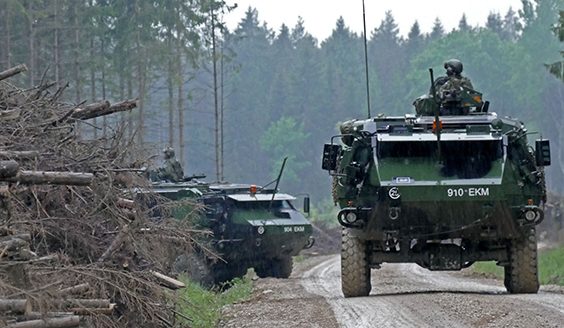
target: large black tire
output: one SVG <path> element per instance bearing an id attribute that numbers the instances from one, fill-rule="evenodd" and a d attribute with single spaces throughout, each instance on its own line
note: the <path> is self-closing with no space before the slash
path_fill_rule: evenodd
<path id="1" fill-rule="evenodd" d="M 259 277 L 264 278 L 268 277 L 281 278 L 289 278 L 292 272 L 293 266 L 293 260 L 291 256 L 287 256 L 282 258 L 271 259 L 263 262 L 255 267 L 255 272 Z"/>
<path id="2" fill-rule="evenodd" d="M 509 265 L 505 267 L 505 275 L 504 284 L 508 292 L 513 293 L 537 293 L 540 285 L 538 275 L 538 262 L 537 253 L 536 230 L 532 228 L 526 232 L 524 237 L 511 240 L 508 246 Z"/>
<path id="3" fill-rule="evenodd" d="M 244 276 L 247 272 L 248 268 L 245 263 L 239 264 L 234 264 L 232 263 L 228 264 L 220 262 L 212 266 L 211 268 L 214 273 L 214 280 L 216 284 L 221 285 L 234 279 L 235 278 L 240 278 Z"/>
<path id="4" fill-rule="evenodd" d="M 186 253 L 178 256 L 174 263 L 172 272 L 175 274 L 185 274 L 191 282 L 199 284 L 206 287 L 210 287 L 214 284 L 214 279 L 211 274 L 209 267 L 204 258 L 199 254 L 195 252 L 190 253 Z"/>
<path id="5" fill-rule="evenodd" d="M 342 233 L 341 269 L 342 289 L 345 298 L 352 297 L 366 296 L 369 295 L 371 289 L 370 274 L 370 268 L 367 261 L 367 252 L 366 243 L 362 240 L 352 236 L 348 228 L 343 228 Z"/>

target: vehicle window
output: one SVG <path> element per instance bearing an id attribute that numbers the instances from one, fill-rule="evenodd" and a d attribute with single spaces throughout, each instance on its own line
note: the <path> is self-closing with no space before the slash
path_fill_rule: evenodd
<path id="1" fill-rule="evenodd" d="M 270 201 L 262 201 L 240 202 L 235 202 L 235 206 L 240 209 L 251 210 L 268 210 L 270 206 L 273 210 L 288 209 L 293 209 L 293 207 L 288 201 L 284 200 L 284 201 L 280 200 L 276 200 L 272 202 L 272 206 Z"/>
<path id="2" fill-rule="evenodd" d="M 440 174 L 445 177 L 456 176 L 463 179 L 469 179 L 480 178 L 488 174 L 492 167 L 493 162 L 503 157 L 503 148 L 501 140 L 463 140 L 461 141 L 442 141 L 441 144 L 442 167 L 440 169 Z M 377 156 L 379 160 L 390 159 L 419 158 L 428 158 L 432 160 L 438 160 L 438 147 L 436 141 L 384 141 L 377 144 Z"/>

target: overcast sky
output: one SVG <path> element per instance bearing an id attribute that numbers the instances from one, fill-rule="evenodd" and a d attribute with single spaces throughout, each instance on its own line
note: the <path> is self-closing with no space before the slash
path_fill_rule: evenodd
<path id="1" fill-rule="evenodd" d="M 366 23 L 369 36 L 373 29 L 378 27 L 385 16 L 385 11 L 391 11 L 394 18 L 399 27 L 401 35 L 406 36 L 414 22 L 418 21 L 423 34 L 430 32 L 435 19 L 439 18 L 447 32 L 457 27 L 464 12 L 469 24 L 473 26 L 484 26 L 490 12 L 500 13 L 503 18 L 510 7 L 516 12 L 522 7 L 521 0 L 482 0 L 460 1 L 428 0 L 391 0 L 385 1 L 365 0 Z M 331 0 L 226 0 L 229 5 L 238 4 L 238 8 L 228 14 L 224 18 L 230 30 L 234 30 L 245 14 L 249 7 L 256 8 L 258 12 L 258 18 L 260 22 L 267 22 L 268 27 L 278 32 L 284 22 L 291 30 L 295 25 L 300 15 L 304 21 L 305 29 L 321 42 L 330 35 L 336 24 L 337 19 L 342 15 L 346 25 L 354 32 L 361 33 L 363 29 L 362 17 L 362 0 L 343 1 Z"/>

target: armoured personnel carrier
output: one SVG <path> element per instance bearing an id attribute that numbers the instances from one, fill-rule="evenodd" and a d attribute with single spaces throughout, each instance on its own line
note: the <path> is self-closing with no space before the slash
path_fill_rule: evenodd
<path id="1" fill-rule="evenodd" d="M 342 290 L 345 297 L 367 296 L 371 289 L 371 268 L 378 269 L 382 263 L 412 262 L 431 270 L 459 270 L 479 261 L 495 261 L 506 270 L 504 283 L 509 293 L 536 293 L 539 288 L 535 226 L 543 220 L 543 205 L 546 200 L 544 166 L 550 165 L 550 150 L 548 140 L 536 140 L 534 149 L 526 142 L 529 133 L 521 121 L 488 113 L 489 102 L 482 103 L 482 94 L 467 88 L 460 88 L 457 95 L 458 107 L 464 115 L 444 115 L 442 104 L 431 95 L 421 96 L 415 103 L 417 115 L 410 114 L 400 117 L 389 117 L 382 115 L 364 120 L 352 120 L 341 125 L 341 135 L 334 136 L 331 143 L 324 146 L 322 168 L 333 176 L 333 198 L 341 208 L 337 219 L 342 226 Z"/>
<path id="2" fill-rule="evenodd" d="M 306 218 L 292 203 L 296 198 L 288 194 L 277 192 L 276 188 L 263 188 L 255 185 L 233 184 L 212 184 L 201 182 L 195 179 L 176 183 L 166 182 L 154 182 L 153 187 L 157 193 L 172 200 L 193 199 L 204 206 L 206 212 L 202 214 L 204 225 L 214 233 L 209 242 L 221 259 L 208 258 L 199 252 L 183 255 L 178 258 L 173 268 L 177 273 L 186 272 L 192 281 L 206 285 L 219 284 L 244 275 L 251 266 L 259 277 L 288 278 L 292 271 L 292 257 L 297 255 L 302 249 L 311 247 L 314 241 L 312 237 L 312 226 Z M 172 211 L 177 219 L 183 219 L 190 209 L 179 206 Z M 304 197 L 304 212 L 309 213 L 309 197 Z"/>

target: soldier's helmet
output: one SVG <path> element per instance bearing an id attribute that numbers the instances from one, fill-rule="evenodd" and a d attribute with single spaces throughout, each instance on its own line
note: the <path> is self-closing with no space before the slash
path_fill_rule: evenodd
<path id="1" fill-rule="evenodd" d="M 173 148 L 172 147 L 168 147 L 164 149 L 163 152 L 164 153 L 166 157 L 171 158 L 175 156 L 175 153 Z"/>
<path id="2" fill-rule="evenodd" d="M 447 71 L 447 75 L 457 75 L 461 74 L 463 70 L 463 66 L 462 62 L 456 59 L 451 59 L 446 62 L 445 61 L 444 67 Z"/>

